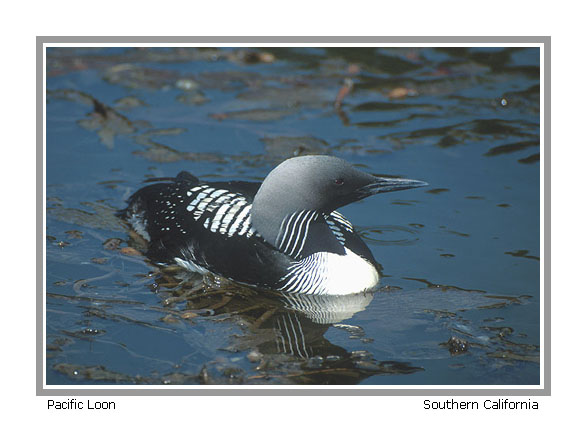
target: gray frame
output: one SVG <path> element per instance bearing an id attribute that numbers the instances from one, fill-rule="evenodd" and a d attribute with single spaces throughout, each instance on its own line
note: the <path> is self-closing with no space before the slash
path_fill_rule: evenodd
<path id="1" fill-rule="evenodd" d="M 295 396 L 312 395 L 319 396 L 352 395 L 387 396 L 445 396 L 551 396 L 551 159 L 551 36 L 505 36 L 455 37 L 451 36 L 433 37 L 350 37 L 346 36 L 328 37 L 299 36 L 265 37 L 250 36 L 236 37 L 160 37 L 142 36 L 138 37 L 72 36 L 36 36 L 36 94 L 37 187 L 36 200 L 37 209 L 36 228 L 37 241 L 36 246 L 37 253 L 36 350 L 37 363 L 36 374 L 36 395 L 41 396 L 78 396 L 101 395 L 131 396 L 158 395 L 208 396 L 229 395 L 253 395 L 257 396 L 280 395 Z M 155 389 L 147 387 L 136 389 L 77 389 L 73 388 L 59 389 L 43 389 L 43 383 L 43 319 L 44 313 L 43 294 L 44 290 L 43 273 L 45 258 L 43 251 L 43 213 L 45 204 L 43 200 L 43 138 L 45 133 L 43 111 L 43 59 L 45 43 L 116 43 L 122 45 L 128 43 L 277 43 L 358 43 L 362 44 L 385 43 L 530 43 L 543 44 L 544 65 L 544 152 L 541 156 L 541 162 L 544 166 L 544 257 L 544 296 L 541 300 L 544 306 L 544 344 L 541 348 L 544 353 L 543 369 L 544 373 L 544 389 L 439 389 L 435 388 L 401 389 L 364 387 L 348 388 L 333 386 L 329 389 L 305 387 L 276 389 L 259 387 L 254 389 L 234 387 L 220 389 L 207 387 L 178 389 Z"/>

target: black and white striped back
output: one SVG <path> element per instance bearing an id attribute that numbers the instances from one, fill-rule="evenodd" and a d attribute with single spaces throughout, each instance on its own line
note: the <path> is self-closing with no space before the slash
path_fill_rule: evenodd
<path id="1" fill-rule="evenodd" d="M 217 233 L 231 237 L 236 235 L 250 237 L 255 233 L 250 224 L 250 216 L 251 204 L 244 195 L 205 184 L 190 188 L 186 193 L 189 202 L 185 209 L 189 213 L 191 213 L 195 221 L 202 220 L 202 226 L 211 232 Z"/>

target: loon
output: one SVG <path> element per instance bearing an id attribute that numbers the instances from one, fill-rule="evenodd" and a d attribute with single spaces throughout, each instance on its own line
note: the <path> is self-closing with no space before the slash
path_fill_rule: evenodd
<path id="1" fill-rule="evenodd" d="M 381 267 L 349 221 L 336 209 L 375 194 L 425 186 L 425 182 L 410 179 L 376 177 L 354 168 L 350 163 L 333 156 L 313 155 L 287 159 L 271 171 L 262 183 L 240 181 L 205 182 L 182 170 L 175 178 L 154 179 L 158 182 L 139 189 L 127 201 L 128 207 L 120 213 L 138 234 L 149 243 L 147 258 L 160 263 L 175 263 L 189 271 L 219 275 L 235 283 L 292 293 L 338 295 L 358 293 L 374 288 L 379 281 Z"/>

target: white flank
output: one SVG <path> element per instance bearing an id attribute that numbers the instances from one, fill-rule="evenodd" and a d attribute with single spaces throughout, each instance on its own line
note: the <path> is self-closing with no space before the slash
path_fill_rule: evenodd
<path id="1" fill-rule="evenodd" d="M 144 212 L 139 214 L 132 214 L 131 218 L 129 218 L 129 221 L 134 230 L 146 240 L 150 242 L 150 236 L 146 229 L 146 223 L 144 217 Z"/>
<path id="2" fill-rule="evenodd" d="M 376 269 L 372 264 L 345 247 L 345 255 L 340 255 L 327 252 L 320 252 L 313 254 L 290 266 L 290 270 L 284 278 L 285 284 L 281 289 L 288 292 L 295 292 L 311 294 L 344 295 L 366 291 L 376 286 L 379 280 L 379 275 Z"/>
<path id="3" fill-rule="evenodd" d="M 207 269 L 198 265 L 191 261 L 184 260 L 176 257 L 174 259 L 178 265 L 190 271 L 199 273 L 203 275 L 210 273 Z"/>

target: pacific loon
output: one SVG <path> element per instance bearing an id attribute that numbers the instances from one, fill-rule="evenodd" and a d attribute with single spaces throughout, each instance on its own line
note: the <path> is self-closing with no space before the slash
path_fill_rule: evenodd
<path id="1" fill-rule="evenodd" d="M 157 262 L 174 262 L 188 270 L 204 274 L 210 272 L 241 284 L 297 293 L 340 295 L 360 292 L 374 288 L 380 277 L 380 267 L 369 249 L 346 218 L 336 210 L 343 206 L 375 194 L 425 186 L 426 182 L 397 178 L 381 178 L 359 171 L 344 160 L 330 156 L 319 155 L 294 157 L 283 162 L 270 172 L 262 183 L 238 181 L 220 182 L 205 182 L 184 171 L 173 178 L 146 186 L 132 195 L 122 215 L 132 226 L 135 231 L 149 242 L 148 257 Z"/>

